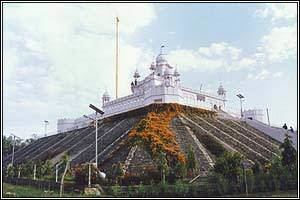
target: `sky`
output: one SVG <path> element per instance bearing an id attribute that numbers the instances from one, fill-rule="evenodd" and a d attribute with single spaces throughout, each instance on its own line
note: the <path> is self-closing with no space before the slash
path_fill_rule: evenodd
<path id="1" fill-rule="evenodd" d="M 235 95 L 241 93 L 245 96 L 244 109 L 269 109 L 271 125 L 280 126 L 284 123 L 297 129 L 297 3 L 148 3 L 115 4 L 93 3 L 3 3 L 3 9 L 3 132 L 6 136 L 12 133 L 23 138 L 29 138 L 33 134 L 44 135 L 44 120 L 50 121 L 47 129 L 48 135 L 56 133 L 57 119 L 64 118 L 76 118 L 92 112 L 88 106 L 90 103 L 101 107 L 101 96 L 106 90 L 114 99 L 115 83 L 115 17 L 119 16 L 120 40 L 120 76 L 119 84 L 120 96 L 129 95 L 133 72 L 138 69 L 143 78 L 149 74 L 150 64 L 160 51 L 160 46 L 164 45 L 167 59 L 170 64 L 177 67 L 181 75 L 182 85 L 197 89 L 202 85 L 202 90 L 215 94 L 220 83 L 226 89 L 228 102 L 226 106 L 231 112 L 238 112 L 240 108 L 239 100 Z"/>

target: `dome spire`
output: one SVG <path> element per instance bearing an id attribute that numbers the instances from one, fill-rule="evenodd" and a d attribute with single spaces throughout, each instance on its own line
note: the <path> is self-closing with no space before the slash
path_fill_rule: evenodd
<path id="1" fill-rule="evenodd" d="M 151 64 L 150 69 L 151 71 L 155 71 L 155 69 L 156 69 L 154 60 L 155 60 L 153 55 L 153 59 L 151 60 L 153 60 Z"/>
<path id="2" fill-rule="evenodd" d="M 136 70 L 133 77 L 136 79 L 137 79 L 141 76 L 140 75 L 137 69 Z"/>
<path id="3" fill-rule="evenodd" d="M 175 77 L 179 77 L 180 75 L 177 69 L 177 64 L 175 68 L 174 75 Z"/>
<path id="4" fill-rule="evenodd" d="M 224 96 L 225 96 L 226 92 L 226 91 L 223 87 L 221 82 L 220 81 L 220 85 L 217 92 L 219 94 L 217 95 Z"/>
<path id="5" fill-rule="evenodd" d="M 160 54 L 163 54 L 163 48 L 166 46 L 162 45 L 160 49 Z"/>

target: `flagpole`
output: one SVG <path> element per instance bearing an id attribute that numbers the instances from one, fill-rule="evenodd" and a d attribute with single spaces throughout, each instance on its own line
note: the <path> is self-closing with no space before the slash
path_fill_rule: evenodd
<path id="1" fill-rule="evenodd" d="M 116 100 L 118 97 L 118 57 L 119 55 L 118 56 L 119 46 L 119 26 L 118 28 L 119 19 L 120 18 L 116 17 Z"/>

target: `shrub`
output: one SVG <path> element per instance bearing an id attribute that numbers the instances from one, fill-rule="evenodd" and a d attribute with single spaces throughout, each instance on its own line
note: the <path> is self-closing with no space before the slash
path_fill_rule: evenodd
<path id="1" fill-rule="evenodd" d="M 239 153 L 235 152 L 233 153 L 229 152 L 225 152 L 222 156 L 217 159 L 215 164 L 214 167 L 214 171 L 224 176 L 231 184 L 233 183 L 237 183 L 238 181 L 238 176 L 239 178 L 242 174 L 242 172 L 241 163 L 243 158 Z"/>
<path id="2" fill-rule="evenodd" d="M 227 193 L 228 193 L 229 189 L 229 183 L 227 179 L 222 175 L 217 173 L 212 173 L 209 178 L 209 182 L 214 185 L 212 192 L 211 190 L 210 192 L 216 195 L 223 195 Z"/>
<path id="3" fill-rule="evenodd" d="M 166 153 L 167 158 L 170 166 L 174 160 L 174 159 L 180 162 L 185 162 L 185 158 L 183 153 L 181 152 L 174 133 L 172 133 L 169 127 L 170 122 L 178 113 L 174 111 L 170 112 L 164 111 L 158 112 L 149 112 L 145 118 L 141 120 L 129 134 L 130 139 L 133 143 L 142 146 L 151 156 L 153 160 L 158 157 L 161 152 Z"/>
<path id="4" fill-rule="evenodd" d="M 187 170 L 191 171 L 192 173 L 196 167 L 196 163 L 195 154 L 193 149 L 191 145 L 189 145 L 187 162 L 186 167 L 187 165 Z"/>
<path id="5" fill-rule="evenodd" d="M 282 165 L 285 166 L 292 166 L 296 161 L 297 157 L 297 153 L 295 149 L 292 145 L 292 141 L 290 140 L 290 136 L 286 134 L 286 138 L 285 138 L 283 143 L 281 144 L 280 149 L 282 149 Z"/>
<path id="6" fill-rule="evenodd" d="M 182 163 L 181 164 L 180 162 L 176 164 L 174 171 L 176 178 L 184 178 L 187 174 L 187 169 L 186 164 Z"/>
<path id="7" fill-rule="evenodd" d="M 115 186 L 111 186 L 112 195 L 115 197 L 116 197 L 120 196 L 121 192 L 121 187 L 118 185 L 113 185 Z"/>
<path id="8" fill-rule="evenodd" d="M 14 170 L 15 172 L 14 166 L 11 164 L 9 164 L 7 168 L 6 175 L 6 176 L 10 177 L 14 177 L 15 173 Z"/>
<path id="9" fill-rule="evenodd" d="M 119 162 L 118 164 L 113 164 L 112 168 L 113 172 L 113 176 L 115 179 L 117 184 L 120 184 L 120 182 L 122 178 L 124 175 L 123 167 L 122 163 Z"/>
<path id="10" fill-rule="evenodd" d="M 77 185 L 88 185 L 89 167 L 89 166 L 85 164 L 86 165 L 77 165 L 71 169 L 72 173 L 74 176 L 74 180 Z M 99 182 L 99 178 L 96 176 L 97 172 L 96 168 L 92 165 L 91 166 L 91 183 L 93 184 Z"/>
<path id="11" fill-rule="evenodd" d="M 247 171 L 246 169 L 246 177 L 247 181 L 248 191 L 250 194 L 254 189 L 255 179 L 252 169 L 248 169 Z"/>

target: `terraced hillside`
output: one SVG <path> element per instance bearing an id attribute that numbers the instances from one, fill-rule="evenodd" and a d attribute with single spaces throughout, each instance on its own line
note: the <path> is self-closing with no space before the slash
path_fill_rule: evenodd
<path id="1" fill-rule="evenodd" d="M 98 121 L 98 159 L 99 167 L 109 174 L 113 165 L 121 162 L 125 172 L 131 173 L 146 173 L 142 170 L 149 168 L 154 169 L 156 165 L 152 158 L 156 156 L 159 150 L 166 152 L 169 159 L 173 157 L 183 162 L 187 155 L 190 148 L 193 149 L 197 163 L 195 172 L 201 176 L 205 176 L 213 166 L 217 157 L 221 155 L 224 151 L 236 151 L 240 153 L 252 164 L 256 161 L 262 163 L 269 161 L 273 157 L 279 155 L 279 147 L 280 143 L 262 132 L 244 123 L 230 119 L 223 119 L 218 117 L 217 113 L 209 111 L 176 104 L 152 104 L 152 105 L 108 118 Z M 27 146 L 15 152 L 14 164 L 16 165 L 30 161 L 35 162 L 39 160 L 50 160 L 53 165 L 58 164 L 61 160 L 63 155 L 67 153 L 71 160 L 71 166 L 88 162 L 94 162 L 95 156 L 95 128 L 92 126 L 87 127 L 42 138 Z M 4 169 L 11 160 L 11 154 L 2 160 Z"/>

